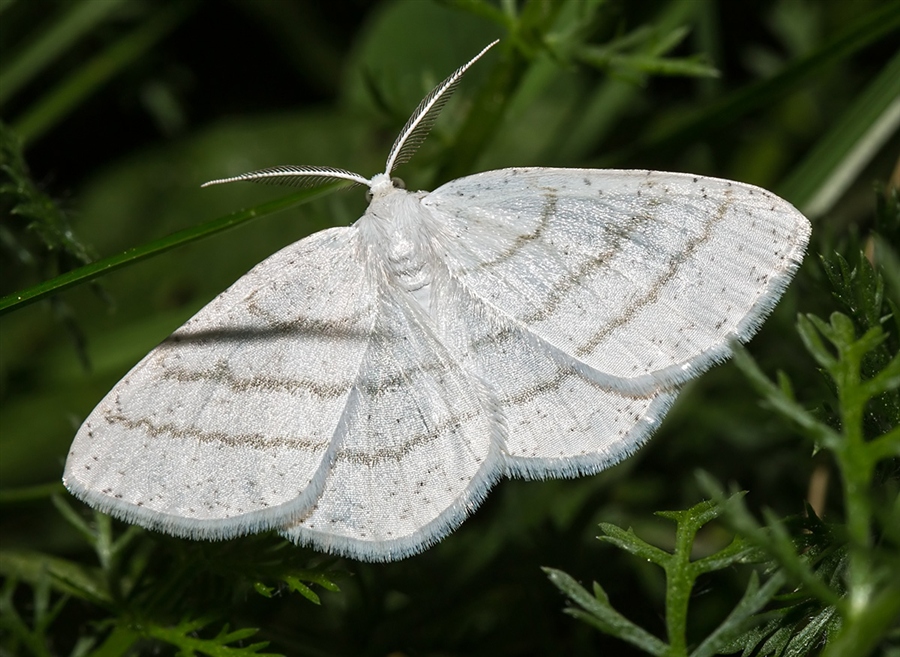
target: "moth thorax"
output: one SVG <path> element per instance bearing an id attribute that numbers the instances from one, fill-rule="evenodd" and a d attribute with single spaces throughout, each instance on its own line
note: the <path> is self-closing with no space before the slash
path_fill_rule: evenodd
<path id="1" fill-rule="evenodd" d="M 430 285 L 433 278 L 433 267 L 434 257 L 427 241 L 422 239 L 414 232 L 397 230 L 393 232 L 392 238 L 386 252 L 386 268 L 389 275 L 399 287 L 409 292 L 414 292 Z"/>

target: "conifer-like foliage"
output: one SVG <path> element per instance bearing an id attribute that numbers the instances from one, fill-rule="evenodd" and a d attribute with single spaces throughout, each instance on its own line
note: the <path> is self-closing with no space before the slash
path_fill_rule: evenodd
<path id="1" fill-rule="evenodd" d="M 271 0 L 5 0 L 0 9 L 0 655 L 597 655 L 888 656 L 900 650 L 900 201 L 897 189 L 900 1 L 768 0 L 753 3 L 635 0 L 393 0 L 329 3 Z M 271 534 L 214 543 L 184 541 L 121 524 L 76 503 L 59 484 L 65 453 L 82 418 L 132 365 L 214 296 L 268 254 L 319 229 L 353 222 L 365 208 L 362 193 L 324 188 L 282 191 L 248 186 L 200 190 L 203 181 L 280 164 L 335 166 L 369 174 L 379 171 L 394 136 L 424 93 L 496 37 L 502 43 L 469 72 L 419 152 L 398 171 L 410 187 L 427 189 L 474 172 L 510 165 L 685 170 L 762 185 L 792 202 L 814 222 L 810 252 L 790 289 L 746 351 L 687 386 L 656 436 L 636 456 L 600 475 L 568 481 L 504 482 L 457 532 L 425 553 L 394 564 L 361 564 L 300 549 Z"/>

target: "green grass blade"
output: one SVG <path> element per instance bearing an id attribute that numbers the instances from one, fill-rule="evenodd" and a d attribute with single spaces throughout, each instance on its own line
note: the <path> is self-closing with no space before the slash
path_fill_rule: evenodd
<path id="1" fill-rule="evenodd" d="M 900 127 L 900 50 L 881 73 L 858 98 L 780 187 L 777 193 L 789 199 L 808 217 L 817 217 L 827 213 L 871 158 Z"/>
<path id="2" fill-rule="evenodd" d="M 264 216 L 311 201 L 346 185 L 333 184 L 311 190 L 306 190 L 245 210 L 239 211 L 194 227 L 188 228 L 142 246 L 134 247 L 116 255 L 100 260 L 21 291 L 0 298 L 0 315 L 91 280 L 118 269 L 240 225 L 250 220 Z"/>
<path id="3" fill-rule="evenodd" d="M 768 106 L 793 92 L 818 75 L 857 52 L 894 32 L 900 31 L 900 2 L 896 1 L 887 3 L 865 15 L 810 55 L 798 61 L 773 77 L 746 86 L 708 107 L 660 132 L 638 138 L 632 145 L 596 162 L 591 166 L 618 166 L 651 151 L 664 150 L 676 150 L 729 126 L 738 118 L 760 108 Z"/>

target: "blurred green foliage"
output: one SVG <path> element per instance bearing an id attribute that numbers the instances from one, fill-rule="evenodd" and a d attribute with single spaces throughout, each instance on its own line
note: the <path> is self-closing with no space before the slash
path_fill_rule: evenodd
<path id="1" fill-rule="evenodd" d="M 193 654 L 379 655 L 682 654 L 806 655 L 897 654 L 900 570 L 898 480 L 900 241 L 897 158 L 900 147 L 900 3 L 880 0 L 765 0 L 748 4 L 702 0 L 347 0 L 341 4 L 296 0 L 0 0 L 0 247 L 2 255 L 0 346 L 0 654 L 60 655 Z M 331 193 L 315 200 L 248 185 L 200 190 L 202 181 L 278 164 L 330 165 L 370 175 L 380 170 L 394 136 L 424 93 L 495 37 L 503 42 L 469 72 L 420 152 L 399 171 L 411 188 L 428 188 L 470 172 L 506 166 L 608 166 L 697 172 L 759 184 L 786 196 L 815 222 L 810 253 L 791 288 L 746 353 L 687 386 L 660 431 L 638 455 L 598 476 L 569 481 L 502 482 L 460 530 L 424 554 L 397 563 L 374 565 L 334 559 L 262 535 L 214 544 L 182 541 L 122 525 L 73 502 L 58 483 L 68 445 L 83 417 L 140 357 L 249 268 L 285 244 L 325 227 L 355 221 L 366 204 L 359 191 Z M 39 303 L 16 306 L 23 290 L 45 295 Z M 563 615 L 564 600 L 541 567 L 576 605 Z M 720 490 L 734 485 L 747 493 L 728 497 Z M 577 583 L 595 580 L 593 594 Z"/>

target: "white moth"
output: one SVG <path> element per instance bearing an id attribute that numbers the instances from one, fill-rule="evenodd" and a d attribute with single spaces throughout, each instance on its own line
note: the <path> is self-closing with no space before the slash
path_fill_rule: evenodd
<path id="1" fill-rule="evenodd" d="M 362 560 L 389 561 L 422 551 L 457 527 L 502 476 L 537 478 L 594 474 L 633 453 L 659 424 L 683 382 L 729 356 L 729 341 L 749 339 L 778 300 L 802 259 L 811 229 L 807 220 L 787 202 L 756 186 L 692 175 L 647 171 L 515 168 L 486 172 L 451 181 L 431 193 L 404 191 L 390 173 L 412 154 L 461 76 L 490 46 L 433 90 L 415 110 L 391 149 L 384 172 L 369 179 L 340 169 L 286 166 L 212 182 L 244 180 L 298 184 L 341 178 L 368 186 L 371 204 L 355 225 L 324 230 L 285 248 L 253 268 L 143 359 L 98 405 L 77 433 L 66 463 L 64 483 L 77 498 L 119 518 L 180 537 L 218 539 L 274 529 L 296 543 Z"/>

